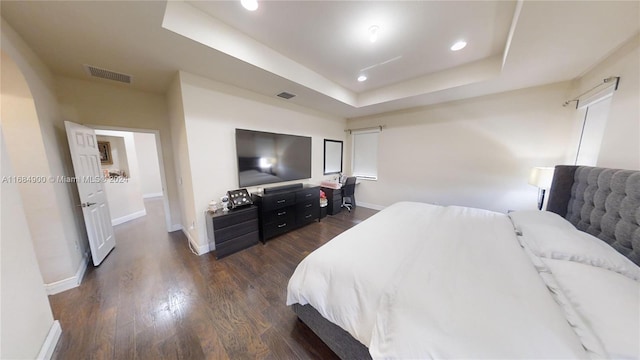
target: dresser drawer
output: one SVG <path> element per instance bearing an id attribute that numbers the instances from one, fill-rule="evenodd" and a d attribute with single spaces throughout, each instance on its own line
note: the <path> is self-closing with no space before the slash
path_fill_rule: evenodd
<path id="1" fill-rule="evenodd" d="M 263 197 L 262 203 L 263 213 L 268 211 L 285 207 L 289 206 L 294 204 L 295 200 L 295 193 L 283 193 L 281 194 L 275 194 Z"/>
<path id="2" fill-rule="evenodd" d="M 258 218 L 258 207 L 251 207 L 246 209 L 237 209 L 230 212 L 223 216 L 215 217 L 212 219 L 214 228 L 216 231 L 239 223 Z"/>
<path id="3" fill-rule="evenodd" d="M 264 224 L 264 233 L 263 235 L 265 239 L 273 237 L 279 235 L 295 228 L 295 217 L 293 217 L 281 222 L 276 222 L 269 224 Z"/>
<path id="4" fill-rule="evenodd" d="M 295 193 L 296 199 L 296 203 L 299 203 L 308 200 L 315 199 L 313 198 L 318 199 L 319 197 L 319 189 L 318 187 L 315 187 L 311 188 L 298 191 Z"/>
<path id="5" fill-rule="evenodd" d="M 220 229 L 216 229 L 214 234 L 215 239 L 216 247 L 220 244 L 245 234 L 259 230 L 259 224 L 257 219 L 255 219 L 233 225 Z"/>
<path id="6" fill-rule="evenodd" d="M 231 241 L 227 241 L 220 244 L 216 244 L 215 252 L 216 258 L 220 259 L 221 258 L 236 252 L 254 245 L 259 242 L 259 235 L 258 231 L 254 231 L 243 235 L 236 238 Z"/>
<path id="7" fill-rule="evenodd" d="M 297 226 L 299 226 L 318 220 L 319 216 L 319 212 L 320 210 L 319 205 L 317 206 L 313 206 L 304 210 L 301 210 L 297 211 L 296 216 L 296 222 Z"/>
<path id="8" fill-rule="evenodd" d="M 293 218 L 295 210 L 295 206 L 288 206 L 290 207 L 282 208 L 278 209 L 267 212 L 263 214 L 263 220 L 265 224 L 277 222 L 281 223 Z"/>
<path id="9" fill-rule="evenodd" d="M 322 190 L 324 191 L 328 201 L 336 200 L 340 200 L 340 202 L 342 197 L 341 194 L 342 194 L 341 189 L 324 188 L 323 186 Z"/>
<path id="10" fill-rule="evenodd" d="M 319 198 L 317 199 L 312 199 L 300 202 L 296 204 L 296 211 L 299 212 L 305 211 L 314 207 L 319 207 Z"/>

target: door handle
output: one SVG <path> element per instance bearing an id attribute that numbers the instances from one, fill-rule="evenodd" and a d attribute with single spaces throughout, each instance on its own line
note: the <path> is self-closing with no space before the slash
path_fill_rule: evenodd
<path id="1" fill-rule="evenodd" d="M 77 205 L 84 208 L 85 207 L 89 207 L 96 204 L 97 203 L 86 202 L 88 203 L 81 203 L 81 205 Z"/>

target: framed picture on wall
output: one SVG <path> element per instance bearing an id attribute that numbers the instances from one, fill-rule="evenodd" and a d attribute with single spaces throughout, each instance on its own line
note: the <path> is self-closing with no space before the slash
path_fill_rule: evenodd
<path id="1" fill-rule="evenodd" d="M 100 156 L 101 164 L 106 165 L 112 165 L 113 163 L 112 155 L 110 146 L 110 142 L 106 141 L 98 141 L 98 149 L 100 153 Z"/>

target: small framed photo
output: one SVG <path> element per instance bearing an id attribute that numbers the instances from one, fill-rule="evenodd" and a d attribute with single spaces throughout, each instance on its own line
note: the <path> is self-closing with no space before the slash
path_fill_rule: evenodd
<path id="1" fill-rule="evenodd" d="M 98 149 L 100 153 L 100 156 L 101 164 L 106 165 L 112 165 L 113 163 L 112 155 L 110 146 L 110 142 L 106 141 L 98 141 Z"/>

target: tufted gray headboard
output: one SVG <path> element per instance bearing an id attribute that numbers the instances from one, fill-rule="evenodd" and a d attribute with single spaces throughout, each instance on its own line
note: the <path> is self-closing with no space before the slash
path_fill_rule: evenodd
<path id="1" fill-rule="evenodd" d="M 596 236 L 609 244 L 636 264 L 640 265 L 640 171 L 624 170 L 582 166 L 570 166 L 560 165 L 555 167 L 554 177 L 550 191 L 547 211 L 552 211 L 564 217 L 580 230 Z"/>

